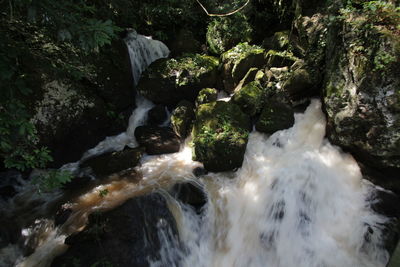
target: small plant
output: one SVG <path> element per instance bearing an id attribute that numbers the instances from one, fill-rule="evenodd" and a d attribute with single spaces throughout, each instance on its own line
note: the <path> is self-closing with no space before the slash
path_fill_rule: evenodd
<path id="1" fill-rule="evenodd" d="M 99 190 L 99 196 L 103 198 L 103 197 L 107 196 L 109 192 L 107 188 L 105 189 Z"/>

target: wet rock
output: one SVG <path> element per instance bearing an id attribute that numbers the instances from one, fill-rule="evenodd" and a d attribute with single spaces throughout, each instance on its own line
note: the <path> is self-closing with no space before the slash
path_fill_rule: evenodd
<path id="1" fill-rule="evenodd" d="M 96 177 L 103 177 L 128 169 L 134 168 L 138 164 L 143 153 L 144 148 L 127 148 L 121 151 L 112 152 L 100 155 L 89 159 L 83 162 L 81 165 L 81 168 L 90 167 Z"/>
<path id="2" fill-rule="evenodd" d="M 252 45 L 247 44 L 249 43 L 241 43 L 221 55 L 221 60 L 223 64 L 223 72 L 222 74 L 223 78 L 224 90 L 229 93 L 232 93 L 235 88 L 239 83 L 242 79 L 252 67 L 259 68 L 266 64 L 265 53 L 264 49 L 258 46 Z"/>
<path id="3" fill-rule="evenodd" d="M 218 97 L 218 93 L 217 89 L 213 88 L 203 88 L 199 93 L 196 99 L 196 106 L 200 106 L 199 105 L 212 102 L 217 101 Z"/>
<path id="4" fill-rule="evenodd" d="M 179 102 L 177 106 L 173 112 L 172 111 L 171 120 L 172 128 L 177 135 L 182 138 L 186 138 L 189 133 L 191 130 L 192 124 L 194 117 L 195 113 L 194 112 L 194 106 L 191 102 L 183 100 L 184 101 Z"/>
<path id="5" fill-rule="evenodd" d="M 400 65 L 399 54 L 394 51 L 400 44 L 400 40 L 394 37 L 397 33 L 377 27 L 370 29 L 361 28 L 356 22 L 365 19 L 362 14 L 353 13 L 349 18 L 330 28 L 327 45 L 327 67 L 323 92 L 324 106 L 328 121 L 327 134 L 331 142 L 349 151 L 369 165 L 379 168 L 393 168 L 400 169 L 400 119 L 399 115 L 400 91 Z M 346 29 L 339 32 L 341 28 Z"/>
<path id="6" fill-rule="evenodd" d="M 193 170 L 193 174 L 197 177 L 199 177 L 207 174 L 208 173 L 206 169 L 201 167 L 197 167 Z"/>
<path id="7" fill-rule="evenodd" d="M 287 66 L 291 66 L 297 59 L 291 52 L 285 52 L 287 51 L 281 52 L 273 50 L 269 50 L 266 54 L 266 58 L 267 64 L 266 62 L 267 67 L 272 68 L 270 67 L 275 67 L 279 68 Z"/>
<path id="8" fill-rule="evenodd" d="M 79 261 L 80 266 L 92 266 L 95 264 L 107 263 L 113 266 L 149 266 L 149 259 L 155 260 L 159 259 L 161 242 L 158 230 L 170 232 L 174 236 L 178 235 L 174 219 L 168 208 L 166 201 L 161 195 L 154 193 L 149 195 L 137 197 L 129 200 L 122 205 L 110 211 L 100 213 L 96 213 L 89 216 L 89 223 L 83 231 L 67 238 L 65 243 L 69 245 L 67 252 L 53 260 L 52 266 L 74 266 L 75 261 Z"/>
<path id="9" fill-rule="evenodd" d="M 73 178 L 68 182 L 62 186 L 62 189 L 69 191 L 73 191 L 79 189 L 81 189 L 90 185 L 93 180 L 91 177 L 84 175 L 82 176 L 78 176 Z"/>
<path id="10" fill-rule="evenodd" d="M 289 96 L 292 100 L 297 100 L 315 95 L 315 89 L 318 85 L 314 84 L 310 74 L 306 69 L 297 69 L 288 74 L 288 78 L 286 80 L 283 85 L 283 90 L 287 92 Z"/>
<path id="11" fill-rule="evenodd" d="M 151 64 L 143 74 L 139 83 L 137 89 L 141 94 L 155 103 L 160 104 L 164 104 L 170 106 L 176 105 L 180 100 L 187 100 L 193 102 L 202 88 L 212 87 L 216 84 L 219 61 L 214 57 L 196 54 L 188 54 L 176 59 L 160 59 Z"/>
<path id="12" fill-rule="evenodd" d="M 241 13 L 237 13 L 230 16 L 214 18 L 208 25 L 206 37 L 210 52 L 218 55 L 226 51 L 241 42 L 250 42 L 251 40 L 252 29 L 250 24 L 249 24 L 245 15 Z"/>
<path id="13" fill-rule="evenodd" d="M 147 154 L 152 155 L 171 153 L 179 152 L 180 146 L 180 139 L 171 128 L 167 127 L 147 126 L 140 126 L 135 129 L 135 136 L 138 142 L 141 146 L 145 147 Z"/>
<path id="14" fill-rule="evenodd" d="M 199 213 L 201 212 L 201 208 L 206 204 L 207 200 L 207 196 L 199 186 L 194 185 L 190 183 L 181 183 L 173 186 L 172 190 L 171 188 L 172 195 L 183 203 L 191 206 Z"/>
<path id="15" fill-rule="evenodd" d="M 272 100 L 265 104 L 265 106 L 255 126 L 256 130 L 262 132 L 269 134 L 273 134 L 274 132 L 292 127 L 294 123 L 294 114 L 292 108 L 286 104 L 276 101 Z"/>
<path id="16" fill-rule="evenodd" d="M 149 125 L 159 125 L 166 121 L 167 117 L 166 107 L 162 105 L 156 105 L 155 107 L 149 110 L 148 115 L 148 121 L 147 121 Z"/>
<path id="17" fill-rule="evenodd" d="M 72 213 L 73 211 L 70 207 L 66 206 L 63 205 L 56 213 L 55 215 L 54 222 L 55 226 L 59 226 L 65 223 L 68 219 Z"/>
<path id="18" fill-rule="evenodd" d="M 209 171 L 215 172 L 232 170 L 241 166 L 243 161 L 244 154 L 248 139 L 248 135 L 251 125 L 249 117 L 241 111 L 240 107 L 230 102 L 217 101 L 205 104 L 199 106 L 196 112 L 196 119 L 193 130 L 194 155 L 194 159 L 203 163 L 205 168 Z"/>
<path id="19" fill-rule="evenodd" d="M 263 106 L 266 94 L 264 89 L 258 81 L 254 81 L 249 83 L 245 86 L 236 92 L 235 93 L 232 98 L 231 101 L 236 104 L 241 108 L 243 112 L 250 116 L 253 116 L 260 112 Z"/>
<path id="20" fill-rule="evenodd" d="M 274 33 L 274 35 L 268 38 L 264 39 L 263 43 L 263 47 L 267 49 L 268 50 L 273 50 L 282 51 L 287 49 L 289 45 L 290 41 L 289 37 L 290 33 L 290 31 L 286 30 L 287 31 L 282 31 Z"/>

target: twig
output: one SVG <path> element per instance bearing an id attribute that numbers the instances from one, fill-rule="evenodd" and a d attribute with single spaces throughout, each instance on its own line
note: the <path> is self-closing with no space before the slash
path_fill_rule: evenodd
<path id="1" fill-rule="evenodd" d="M 205 12 L 208 16 L 213 16 L 211 17 L 215 16 L 220 17 L 232 15 L 240 11 L 246 6 L 249 4 L 250 0 L 247 0 L 247 1 L 244 5 L 237 9 L 231 12 L 223 14 L 213 14 L 208 12 L 208 11 L 202 4 L 199 0 L 196 0 L 197 2 Z"/>

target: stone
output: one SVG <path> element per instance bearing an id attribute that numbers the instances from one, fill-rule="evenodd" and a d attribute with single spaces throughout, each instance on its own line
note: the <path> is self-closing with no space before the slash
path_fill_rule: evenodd
<path id="1" fill-rule="evenodd" d="M 200 106 L 199 105 L 212 102 L 217 101 L 218 97 L 218 93 L 217 89 L 213 88 L 203 88 L 199 93 L 196 99 L 196 106 Z"/>
<path id="2" fill-rule="evenodd" d="M 196 112 L 196 118 L 193 130 L 193 138 L 194 150 L 193 159 L 202 162 L 206 170 L 213 172 L 229 171 L 241 167 L 248 139 L 249 130 L 251 129 L 251 124 L 249 116 L 242 112 L 239 106 L 230 102 L 217 101 L 205 104 L 199 106 Z"/>
<path id="3" fill-rule="evenodd" d="M 90 158 L 82 163 L 80 167 L 83 168 L 90 167 L 94 175 L 99 178 L 108 176 L 115 173 L 121 172 L 121 171 L 133 168 L 138 164 L 142 156 L 144 149 L 139 147 L 140 148 L 126 148 L 121 151 L 107 153 L 97 156 Z"/>
<path id="4" fill-rule="evenodd" d="M 292 108 L 286 104 L 278 101 L 271 100 L 266 103 L 258 120 L 255 126 L 256 130 L 268 134 L 272 134 L 277 131 L 289 128 L 293 126 L 294 122 L 294 114 Z"/>
<path id="5" fill-rule="evenodd" d="M 200 90 L 209 87 L 216 85 L 219 61 L 217 58 L 209 56 L 197 54 L 188 54 L 175 59 L 160 59 L 152 63 L 143 73 L 138 85 L 137 90 L 145 97 L 157 104 L 163 104 L 169 106 L 174 106 L 182 100 L 186 100 L 194 102 Z"/>
<path id="6" fill-rule="evenodd" d="M 250 116 L 253 116 L 260 112 L 263 106 L 266 94 L 264 89 L 258 81 L 254 81 L 249 83 L 245 86 L 236 92 L 231 99 L 232 102 L 236 104 L 241 108 L 243 112 Z"/>
<path id="7" fill-rule="evenodd" d="M 179 152 L 180 146 L 180 139 L 171 128 L 167 127 L 149 126 L 140 126 L 135 129 L 134 134 L 136 138 L 138 143 L 145 148 L 146 153 L 150 155 L 154 155 Z"/>
<path id="8" fill-rule="evenodd" d="M 149 266 L 149 259 L 156 260 L 160 258 L 161 239 L 159 231 L 168 231 L 172 237 L 178 239 L 178 234 L 175 221 L 173 216 L 169 210 L 165 199 L 159 194 L 153 193 L 148 195 L 136 197 L 129 200 L 120 206 L 110 211 L 93 213 L 89 217 L 89 221 L 84 230 L 69 237 L 64 241 L 69 247 L 65 253 L 55 258 L 51 266 L 76 266 L 76 261 L 81 266 L 93 266 L 97 264 L 112 266 Z"/>
<path id="9" fill-rule="evenodd" d="M 171 118 L 171 124 L 174 131 L 178 136 L 185 139 L 191 130 L 193 120 L 195 115 L 194 110 L 194 106 L 191 102 L 184 100 L 180 102 L 179 102 L 177 106 L 172 113 Z"/>
<path id="10" fill-rule="evenodd" d="M 165 122 L 167 118 L 167 114 L 166 107 L 162 105 L 156 105 L 156 106 L 149 110 L 148 115 L 147 123 L 150 125 L 159 125 Z"/>
<path id="11" fill-rule="evenodd" d="M 250 68 L 259 68 L 263 67 L 266 63 L 265 55 L 265 51 L 261 47 L 254 45 L 250 45 L 247 43 L 241 43 L 221 55 L 221 61 L 223 65 L 223 71 L 222 75 L 224 87 L 224 90 L 228 93 L 232 93 L 236 87 L 243 78 L 246 75 Z"/>

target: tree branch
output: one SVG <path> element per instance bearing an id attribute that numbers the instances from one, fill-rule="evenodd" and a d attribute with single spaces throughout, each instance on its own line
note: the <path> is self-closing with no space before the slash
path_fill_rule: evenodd
<path id="1" fill-rule="evenodd" d="M 213 16 L 220 17 L 232 15 L 240 11 L 246 6 L 249 4 L 250 0 L 247 0 L 247 1 L 244 5 L 237 9 L 231 12 L 223 14 L 213 14 L 208 12 L 208 11 L 202 4 L 199 0 L 196 0 L 197 2 L 205 12 L 207 15 L 213 17 Z"/>

